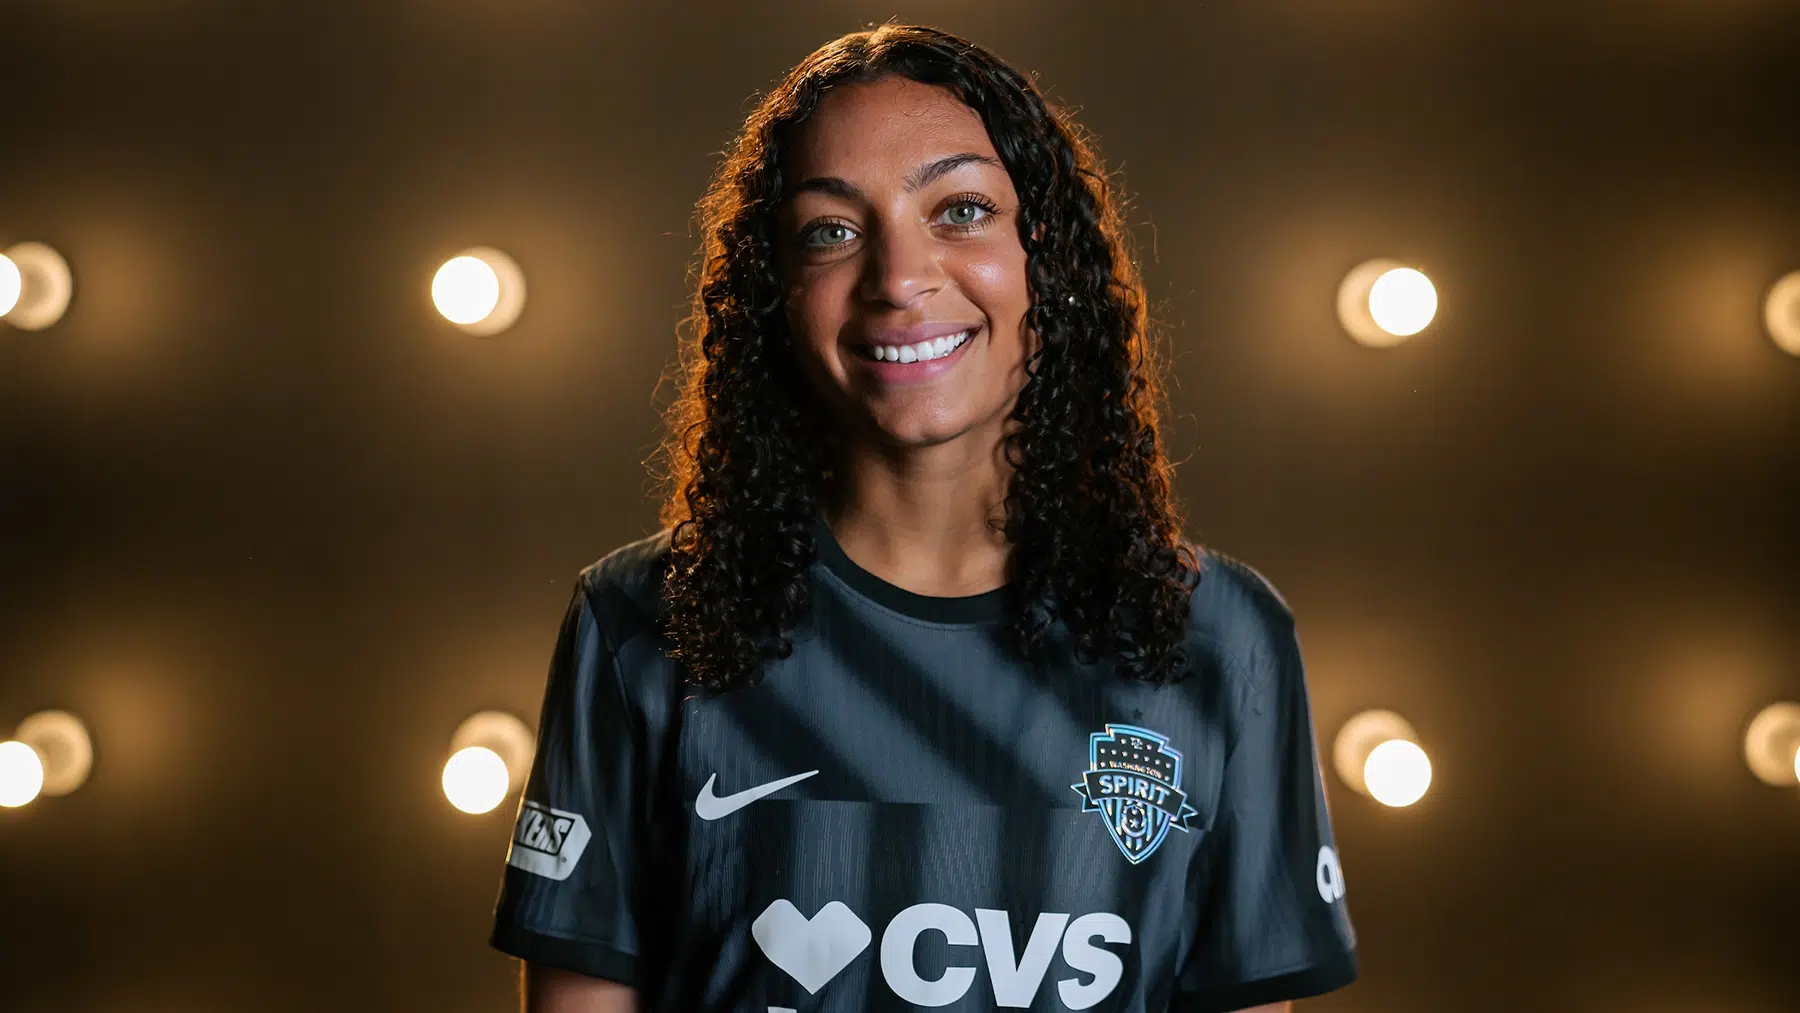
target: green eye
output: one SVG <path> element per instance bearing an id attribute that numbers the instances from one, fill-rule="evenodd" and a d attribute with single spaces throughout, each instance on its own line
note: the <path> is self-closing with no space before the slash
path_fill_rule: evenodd
<path id="1" fill-rule="evenodd" d="M 948 224 L 959 230 L 975 231 L 986 226 L 987 220 L 997 214 L 997 209 L 983 200 L 966 198 L 954 201 L 944 213 L 949 216 Z M 844 245 L 855 236 L 854 230 L 844 224 L 836 222 L 823 222 L 803 232 L 799 238 L 802 245 L 811 249 L 828 249 L 835 246 Z"/>
<path id="2" fill-rule="evenodd" d="M 842 233 L 849 233 L 848 228 L 839 223 L 824 223 L 809 232 L 809 238 L 815 238 L 826 232 L 831 231 Z M 827 247 L 833 245 L 841 245 L 843 240 L 823 243 L 808 242 L 807 245 L 818 247 Z"/>
<path id="3" fill-rule="evenodd" d="M 988 218 L 992 218 L 998 209 L 985 200 L 972 197 L 963 197 L 955 200 L 945 212 L 949 217 L 948 224 L 958 229 L 973 231 L 986 226 Z"/>

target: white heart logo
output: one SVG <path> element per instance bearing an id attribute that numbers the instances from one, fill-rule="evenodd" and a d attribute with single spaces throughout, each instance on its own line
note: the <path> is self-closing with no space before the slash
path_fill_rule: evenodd
<path id="1" fill-rule="evenodd" d="M 842 902 L 832 901 L 824 905 L 810 921 L 787 899 L 777 899 L 751 925 L 752 936 L 769 960 L 792 977 L 811 994 L 815 994 L 869 946 L 872 937 L 869 927 Z"/>

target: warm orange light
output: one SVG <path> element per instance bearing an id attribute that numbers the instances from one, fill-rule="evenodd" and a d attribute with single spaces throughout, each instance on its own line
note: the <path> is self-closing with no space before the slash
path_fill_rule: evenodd
<path id="1" fill-rule="evenodd" d="M 59 710 L 47 710 L 34 713 L 23 720 L 14 731 L 10 740 L 0 743 L 0 806 L 15 807 L 26 805 L 41 797 L 56 797 L 69 794 L 85 784 L 93 764 L 93 748 L 86 726 L 75 714 Z"/>
<path id="2" fill-rule="evenodd" d="M 457 751 L 446 763 L 442 777 L 442 785 L 446 796 L 453 806 L 464 813 L 481 814 L 492 810 L 504 800 L 509 791 L 510 774 L 507 763 L 495 751 L 479 746 L 470 746 Z"/>
<path id="3" fill-rule="evenodd" d="M 24 242 L 0 252 L 0 318 L 13 327 L 33 331 L 47 328 L 62 318 L 70 303 L 73 292 L 73 278 L 67 262 L 54 248 L 38 242 Z"/>
<path id="4" fill-rule="evenodd" d="M 441 783 L 445 795 L 454 807 L 465 813 L 480 814 L 492 811 L 515 789 L 521 786 L 529 771 L 534 745 L 532 733 L 518 717 L 502 711 L 483 711 L 471 716 L 459 725 L 451 739 L 450 756 L 443 769 Z"/>
<path id="5" fill-rule="evenodd" d="M 8 257 L 0 253 L 0 317 L 6 316 L 18 303 L 23 289 L 23 279 L 18 264 Z"/>
<path id="6" fill-rule="evenodd" d="M 0 742 L 0 807 L 16 808 L 28 804 L 37 798 L 42 791 L 45 773 L 41 757 L 28 745 L 18 741 Z"/>
<path id="7" fill-rule="evenodd" d="M 1333 765 L 1346 785 L 1386 806 L 1398 808 L 1412 805 L 1425 795 L 1432 781 L 1432 765 L 1411 724 L 1394 711 L 1376 709 L 1364 711 L 1352 717 L 1340 729 L 1333 743 Z"/>
<path id="8" fill-rule="evenodd" d="M 1433 282 L 1421 271 L 1393 260 L 1379 258 L 1364 262 L 1348 272 L 1340 285 L 1337 297 L 1337 309 L 1340 323 L 1352 338 L 1369 347 L 1386 347 L 1398 344 L 1423 330 L 1435 318 L 1438 307 L 1438 296 Z"/>
<path id="9" fill-rule="evenodd" d="M 467 250 L 445 262 L 434 275 L 431 286 L 432 301 L 442 317 L 468 332 L 479 335 L 491 335 L 510 327 L 521 313 L 525 299 L 525 284 L 522 271 L 507 253 L 488 247 L 478 247 Z"/>
<path id="10" fill-rule="evenodd" d="M 1791 355 L 1800 356 L 1800 271 L 1794 271 L 1779 279 L 1770 289 L 1765 299 L 1764 314 L 1765 324 L 1772 339 L 1776 345 Z"/>
<path id="11" fill-rule="evenodd" d="M 1746 730 L 1743 744 L 1745 760 L 1753 775 L 1766 784 L 1785 787 L 1800 783 L 1800 703 L 1783 701 L 1769 705 L 1756 714 Z"/>
<path id="12" fill-rule="evenodd" d="M 1415 743 L 1404 739 L 1390 739 L 1376 746 L 1370 753 L 1364 765 L 1364 779 L 1370 795 L 1385 805 L 1398 808 L 1412 805 L 1426 793 L 1431 781 L 1431 764 L 1424 750 Z"/>

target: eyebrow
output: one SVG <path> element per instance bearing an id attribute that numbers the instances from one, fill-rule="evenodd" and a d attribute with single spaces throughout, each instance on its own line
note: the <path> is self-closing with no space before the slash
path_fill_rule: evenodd
<path id="1" fill-rule="evenodd" d="M 980 164 L 1004 170 L 1004 166 L 997 159 L 973 152 L 961 152 L 919 166 L 905 180 L 903 191 L 910 194 L 965 165 Z M 816 192 L 852 201 L 866 201 L 866 195 L 855 185 L 840 177 L 828 176 L 810 178 L 794 185 L 788 194 L 790 198 L 806 192 Z"/>

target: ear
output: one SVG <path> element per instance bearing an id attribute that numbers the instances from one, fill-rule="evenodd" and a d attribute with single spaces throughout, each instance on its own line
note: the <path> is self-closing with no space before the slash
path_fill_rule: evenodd
<path id="1" fill-rule="evenodd" d="M 1034 226 L 1032 234 L 1032 238 L 1034 242 L 1042 241 L 1045 224 L 1041 221 Z"/>

